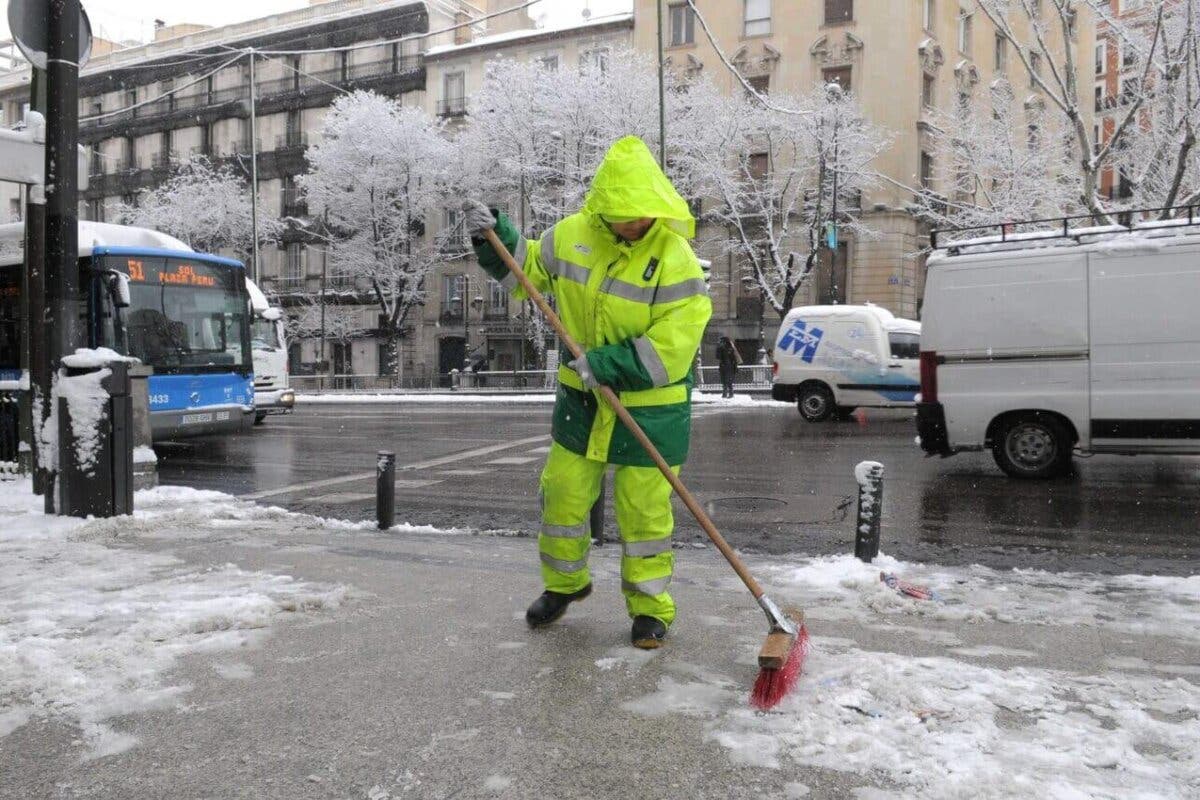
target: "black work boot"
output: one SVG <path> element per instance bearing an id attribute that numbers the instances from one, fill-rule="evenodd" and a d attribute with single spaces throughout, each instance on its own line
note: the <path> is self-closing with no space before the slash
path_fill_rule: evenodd
<path id="1" fill-rule="evenodd" d="M 657 618 L 643 615 L 634 616 L 631 635 L 632 644 L 636 647 L 642 649 L 655 649 L 663 645 L 667 632 L 667 625 Z"/>
<path id="2" fill-rule="evenodd" d="M 591 594 L 593 585 L 589 584 L 574 593 L 560 593 L 547 590 L 533 602 L 526 612 L 526 621 L 532 627 L 539 627 L 552 623 L 562 616 L 571 602 L 582 600 Z"/>

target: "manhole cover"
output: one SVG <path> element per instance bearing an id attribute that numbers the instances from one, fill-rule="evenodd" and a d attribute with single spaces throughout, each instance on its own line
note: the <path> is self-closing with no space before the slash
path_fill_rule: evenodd
<path id="1" fill-rule="evenodd" d="M 745 513 L 763 512 L 780 508 L 787 505 L 786 501 L 771 497 L 730 497 L 714 499 L 710 504 L 715 510 Z"/>

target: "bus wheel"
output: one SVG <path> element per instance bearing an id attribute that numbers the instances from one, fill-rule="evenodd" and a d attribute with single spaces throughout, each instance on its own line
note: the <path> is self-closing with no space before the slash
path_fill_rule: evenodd
<path id="1" fill-rule="evenodd" d="M 1003 422 L 992 444 L 993 456 L 998 466 L 1009 476 L 1027 479 L 1040 479 L 1058 477 L 1069 472 L 1072 460 L 1073 440 L 1068 426 L 1053 415 L 1034 412 L 1014 416 Z"/>
<path id="2" fill-rule="evenodd" d="M 254 419 L 254 425 L 257 426 L 262 425 L 267 415 L 265 412 L 256 412 Z"/>
<path id="3" fill-rule="evenodd" d="M 824 384 L 817 382 L 809 382 L 800 386 L 798 393 L 797 405 L 801 416 L 809 422 L 818 422 L 826 420 L 833 414 L 835 407 L 834 398 L 831 391 Z"/>

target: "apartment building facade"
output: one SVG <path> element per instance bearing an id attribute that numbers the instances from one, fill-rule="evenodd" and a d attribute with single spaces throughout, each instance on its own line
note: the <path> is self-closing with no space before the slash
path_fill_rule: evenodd
<path id="1" fill-rule="evenodd" d="M 936 187 L 938 170 L 930 136 L 936 109 L 987 98 L 989 86 L 997 81 L 1009 81 L 1019 102 L 1038 95 L 1022 65 L 972 0 L 695 0 L 725 58 L 760 92 L 803 92 L 820 83 L 836 82 L 856 96 L 870 121 L 895 136 L 891 146 L 878 158 L 874 168 L 883 176 L 876 189 L 862 198 L 862 221 L 876 236 L 843 241 L 835 252 L 822 252 L 821 269 L 832 281 L 818 277 L 799 293 L 795 303 L 828 302 L 830 283 L 842 288 L 838 302 L 874 302 L 908 318 L 919 315 L 927 228 L 914 213 L 913 188 Z M 726 93 L 745 91 L 739 79 L 727 68 L 685 2 L 664 0 L 664 44 L 671 69 L 705 75 Z M 714 261 L 716 324 L 733 335 L 744 352 L 757 349 L 759 318 L 758 288 L 742 282 L 743 266 L 717 252 L 700 254 Z M 635 0 L 635 47 L 652 53 L 656 48 L 656 0 Z M 1080 18 L 1075 31 L 1079 52 L 1091 53 L 1094 34 L 1090 18 Z M 1080 65 L 1080 87 L 1090 83 L 1091 64 Z M 779 320 L 768 310 L 768 340 Z M 804 253 L 808 245 L 796 240 L 790 249 Z"/>

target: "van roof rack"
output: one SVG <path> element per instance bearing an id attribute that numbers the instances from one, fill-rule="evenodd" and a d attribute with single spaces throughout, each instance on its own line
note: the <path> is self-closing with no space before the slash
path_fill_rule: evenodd
<path id="1" fill-rule="evenodd" d="M 1119 210 L 1110 215 L 1117 219 L 1116 224 L 1101 225 L 1092 214 L 996 223 L 978 226 L 933 229 L 930 234 L 930 245 L 933 250 L 945 250 L 954 255 L 963 247 L 1004 244 L 1010 244 L 1014 250 L 1035 243 L 1057 240 L 1072 240 L 1079 244 L 1081 237 L 1112 233 L 1200 225 L 1200 204 L 1181 206 Z M 955 238 L 947 241 L 945 234 L 956 234 Z M 1155 215 L 1155 219 L 1148 219 L 1148 215 Z"/>

